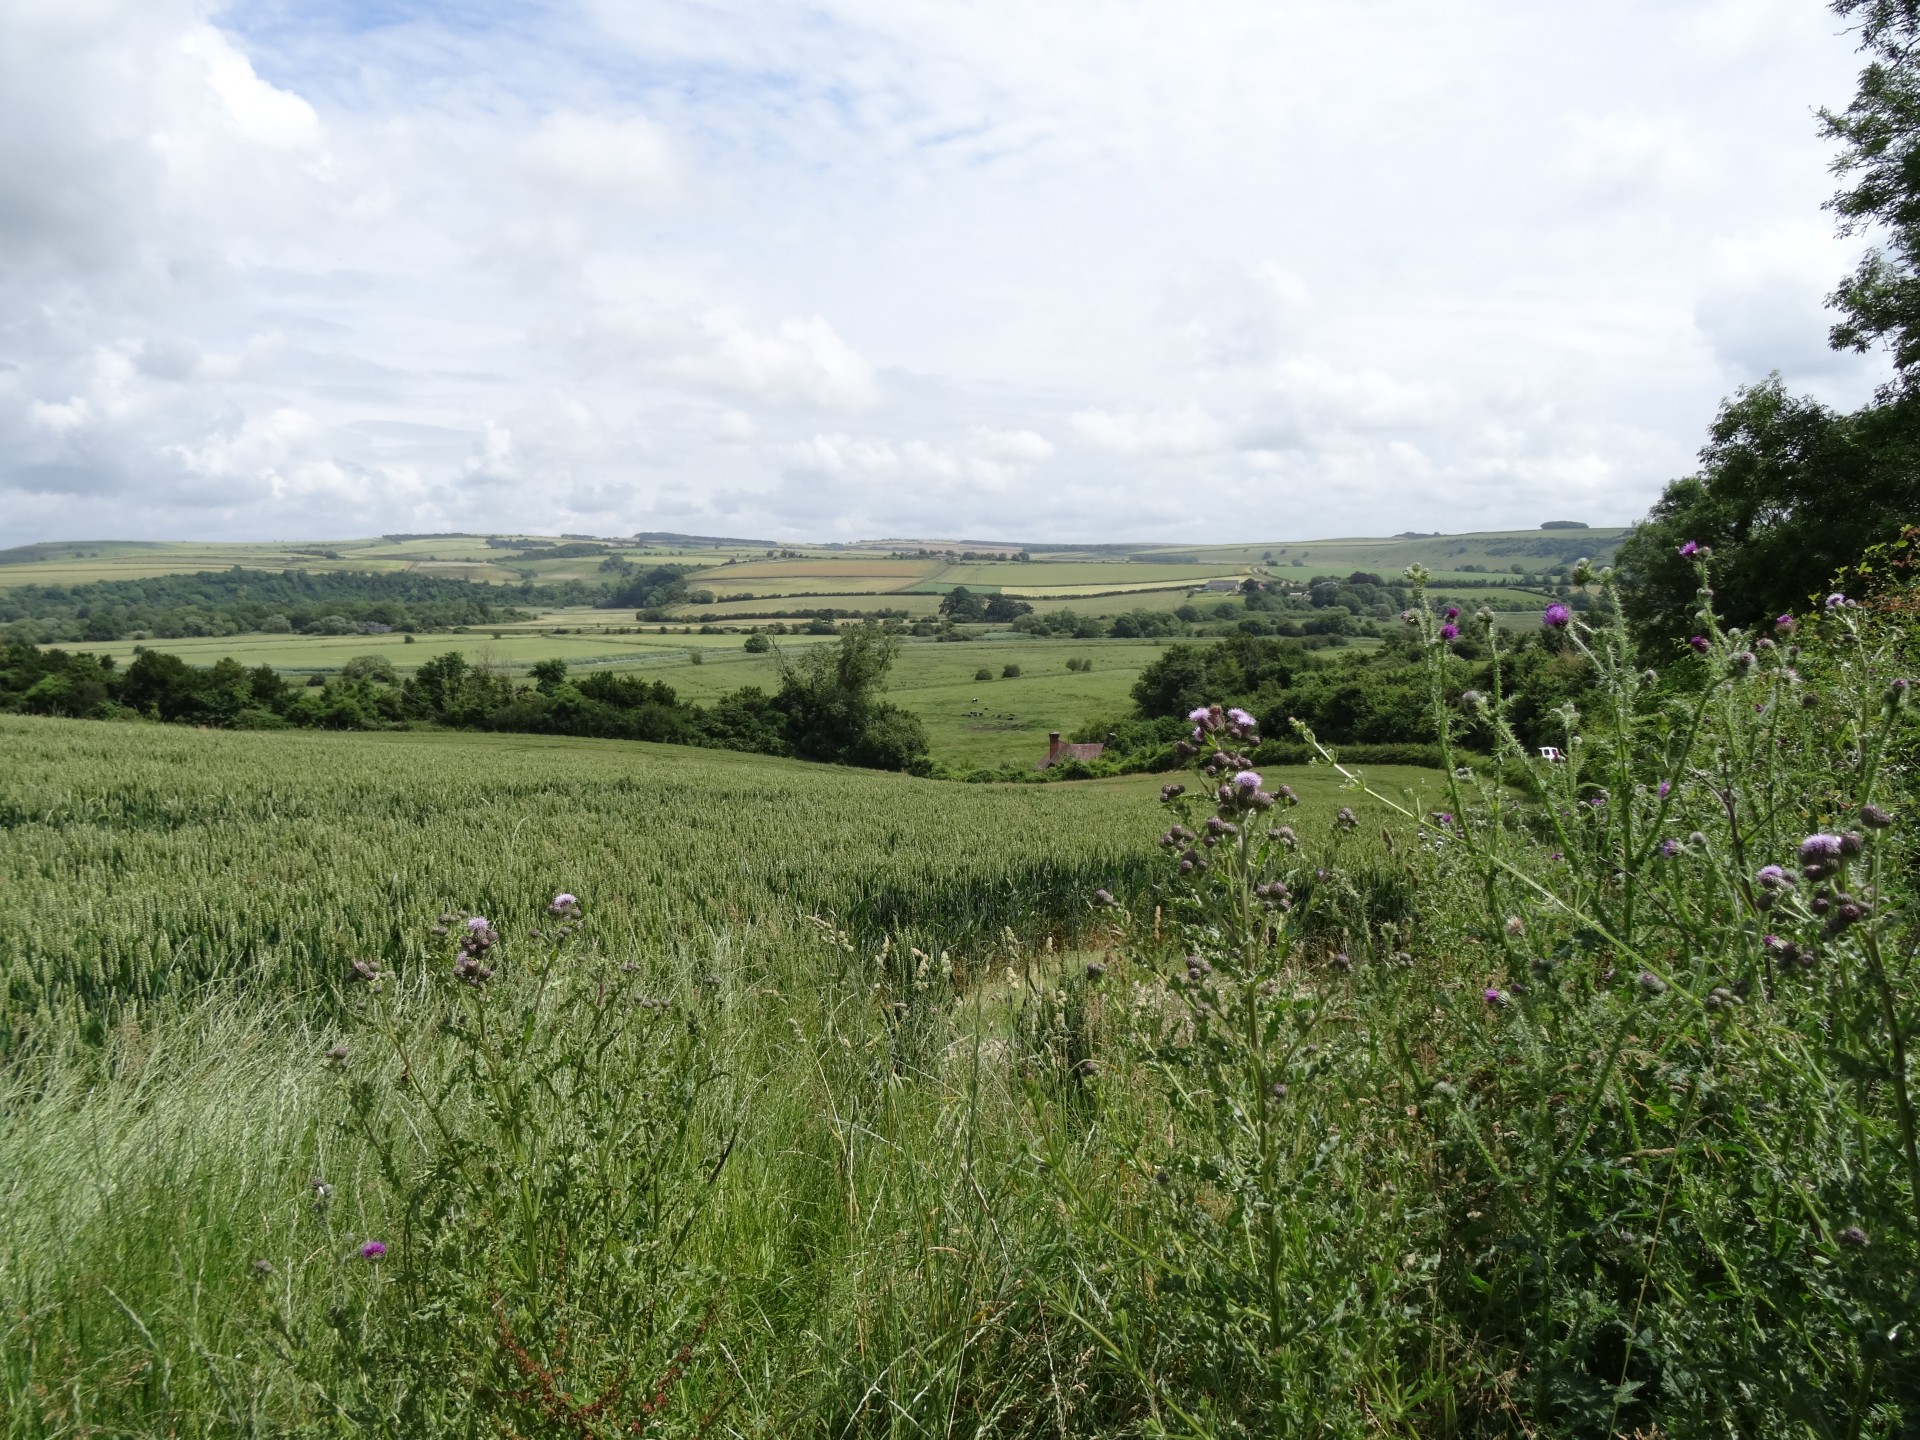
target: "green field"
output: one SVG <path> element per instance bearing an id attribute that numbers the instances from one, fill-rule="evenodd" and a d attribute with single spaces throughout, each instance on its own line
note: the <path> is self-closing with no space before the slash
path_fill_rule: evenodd
<path id="1" fill-rule="evenodd" d="M 1147 593 L 1173 593 L 1213 577 L 1237 577 L 1262 569 L 1295 580 L 1362 569 L 1387 574 L 1417 561 L 1442 576 L 1469 578 L 1462 565 L 1506 575 L 1516 563 L 1535 569 L 1585 556 L 1606 560 L 1626 531 L 1596 530 L 1495 532 L 1403 539 L 1350 538 L 1221 546 L 1091 546 L 1060 550 L 1034 549 L 1032 562 L 958 562 L 938 557 L 893 559 L 895 547 L 790 547 L 797 555 L 787 558 L 751 548 L 634 546 L 610 541 L 608 551 L 637 561 L 700 564 L 692 582 L 725 602 L 745 592 L 772 600 L 810 594 L 821 605 L 855 608 L 831 597 L 937 594 L 955 586 L 1045 596 L 1146 588 Z M 33 583 L 62 585 L 229 568 L 415 571 L 498 584 L 598 579 L 599 556 L 546 559 L 488 546 L 483 536 L 394 541 L 379 538 L 287 543 L 135 542 L 59 542 L 0 553 L 0 587 Z"/>
<path id="2" fill-rule="evenodd" d="M 998 1052 L 1022 1032 L 1032 986 L 1099 938 L 1093 887 L 1138 894 L 1157 872 L 1158 776 L 1050 787 L 961 786 L 679 747 L 447 734 L 263 735 L 0 717 L 0 1412 L 12 1433 L 438 1433 L 456 1416 L 408 1409 L 467 1365 L 432 1359 L 467 1321 L 440 1307 L 436 1341 L 385 1330 L 391 1312 L 355 1249 L 369 1233 L 425 1247 L 411 1157 L 392 1169 L 380 1146 L 393 1142 L 432 1167 L 429 1134 L 350 1122 L 355 1095 L 462 1084 L 445 1030 L 444 946 L 427 929 L 441 913 L 486 915 L 505 937 L 495 988 L 516 1018 L 512 1051 L 529 1062 L 638 985 L 675 1011 L 642 1017 L 616 1053 L 627 1096 L 718 1066 L 679 1122 L 615 1149 L 619 1167 L 704 1155 L 696 1169 L 654 1171 L 618 1184 L 632 1198 L 690 1196 L 679 1176 L 709 1176 L 672 1251 L 644 1250 L 656 1330 L 617 1343 L 657 1375 L 717 1286 L 727 1298 L 675 1412 L 720 1405 L 725 1434 L 862 1433 L 868 1407 L 921 1417 L 999 1407 L 1044 1375 L 1044 1359 L 965 1362 L 980 1310 L 1004 1306 L 1021 1265 L 1010 1252 L 981 1270 L 975 1186 L 990 1183 L 1013 1224 L 1002 1168 L 1023 1142 L 1019 1085 L 966 1057 Z M 580 1272 L 560 1304 L 581 1307 L 570 1351 L 537 1338 L 554 1312 L 521 1311 L 522 1285 L 476 1251 L 481 1316 L 506 1287 L 516 1326 L 556 1364 L 595 1373 L 615 1308 L 636 1291 Z M 544 902 L 574 891 L 587 906 L 587 928 L 551 982 L 535 982 Z M 609 1137 L 564 1139 L 572 1108 L 519 1120 L 519 1161 L 539 1167 Z M 396 976 L 377 1013 L 392 1017 L 409 1064 L 382 1055 L 350 962 L 371 962 Z M 1321 772 L 1299 772 L 1305 803 L 1291 818 L 1323 830 L 1340 799 Z M 528 1234 L 582 1257 L 603 1253 L 543 1208 Z M 438 1121 L 489 1147 L 483 1109 L 442 1110 Z M 967 1005 L 883 996 L 967 989 Z M 576 1175 L 567 1193 L 593 1195 L 613 1172 Z M 456 1414 L 481 1373 L 453 1383 Z"/>

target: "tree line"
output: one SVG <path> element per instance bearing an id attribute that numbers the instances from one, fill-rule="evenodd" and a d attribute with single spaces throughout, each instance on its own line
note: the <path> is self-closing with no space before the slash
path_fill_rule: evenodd
<path id="1" fill-rule="evenodd" d="M 403 678 L 383 656 L 350 661 L 340 674 L 295 684 L 268 665 L 246 668 L 230 658 L 199 667 L 163 651 L 145 650 L 123 669 L 112 658 L 12 642 L 0 650 L 0 710 L 56 716 L 139 719 L 239 729 L 317 728 L 371 730 L 419 725 L 686 744 L 917 773 L 930 771 L 925 731 L 918 717 L 881 699 L 885 676 L 897 653 L 898 639 L 871 626 L 845 631 L 837 645 L 817 647 L 796 658 L 783 656 L 777 690 L 744 687 L 703 706 L 683 699 L 669 685 L 628 672 L 572 675 L 563 659 L 534 665 L 531 685 L 455 651 L 432 658 Z"/>

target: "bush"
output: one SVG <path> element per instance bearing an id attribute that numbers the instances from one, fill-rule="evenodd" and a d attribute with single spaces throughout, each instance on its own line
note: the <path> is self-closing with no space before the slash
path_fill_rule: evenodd
<path id="1" fill-rule="evenodd" d="M 352 657 L 342 666 L 340 672 L 342 679 L 350 682 L 366 680 L 389 684 L 398 684 L 398 675 L 391 661 L 381 654 Z"/>
<path id="2" fill-rule="evenodd" d="M 1006 679 L 1020 678 L 1022 668 L 1017 664 L 1007 664 L 1002 667 L 1001 678 Z"/>
<path id="3" fill-rule="evenodd" d="M 758 654 L 764 654 L 770 652 L 772 645 L 770 638 L 764 634 L 752 634 L 746 638 L 743 648 L 747 653 Z"/>
<path id="4" fill-rule="evenodd" d="M 993 677 L 991 669 L 987 667 L 983 666 L 975 671 L 973 677 L 975 681 L 990 681 Z"/>

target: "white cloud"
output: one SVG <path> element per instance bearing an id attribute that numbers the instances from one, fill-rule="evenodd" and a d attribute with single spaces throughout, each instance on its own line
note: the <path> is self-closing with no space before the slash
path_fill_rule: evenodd
<path id="1" fill-rule="evenodd" d="M 0 543 L 58 535 L 321 535 L 403 528 L 650 528 L 663 515 L 743 533 L 1208 538 L 1220 522 L 1196 494 L 1230 493 L 1236 535 L 1628 520 L 1689 463 L 1721 396 L 1774 367 L 1838 404 L 1866 395 L 1882 367 L 1826 350 L 1821 300 L 1857 254 L 1818 210 L 1833 183 L 1808 110 L 1848 99 L 1857 62 L 1818 0 L 1635 0 L 1579 12 L 1504 0 L 1440 9 L 1411 0 L 1223 0 L 1200 26 L 1175 0 L 950 6 L 827 0 L 799 9 L 743 0 L 551 0 L 444 16 L 244 0 L 14 0 L 0 56 Z"/>
<path id="2" fill-rule="evenodd" d="M 1157 455 L 1199 455 L 1218 448 L 1226 442 L 1225 430 L 1218 421 L 1194 404 L 1181 409 L 1145 412 L 1092 409 L 1074 412 L 1068 421 L 1079 440 L 1096 449 L 1126 456 Z"/>
<path id="3" fill-rule="evenodd" d="M 671 144 L 661 128 L 641 116 L 620 119 L 563 111 L 548 116 L 518 147 L 522 160 L 536 177 L 566 187 L 601 193 L 623 193 L 655 198 L 670 193 L 678 181 L 678 168 Z"/>

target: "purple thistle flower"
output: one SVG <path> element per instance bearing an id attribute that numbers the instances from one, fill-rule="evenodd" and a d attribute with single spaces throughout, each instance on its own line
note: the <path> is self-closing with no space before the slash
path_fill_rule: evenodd
<path id="1" fill-rule="evenodd" d="M 1203 725 L 1209 718 L 1208 708 L 1203 706 L 1190 711 L 1187 717 L 1190 721 Z"/>
<path id="2" fill-rule="evenodd" d="M 1257 722 L 1254 716 L 1245 710 L 1237 707 L 1229 709 L 1227 713 L 1230 720 L 1234 723 L 1244 728 L 1257 728 Z"/>
<path id="3" fill-rule="evenodd" d="M 1678 549 L 1679 556 L 1683 558 L 1692 558 L 1697 554 L 1700 548 L 1697 542 L 1689 540 Z"/>
<path id="4" fill-rule="evenodd" d="M 1801 842 L 1798 852 L 1801 863 L 1822 863 L 1839 858 L 1842 852 L 1842 841 L 1840 836 L 1828 833 L 1817 833 L 1807 837 Z"/>
<path id="5" fill-rule="evenodd" d="M 388 1252 L 388 1247 L 384 1242 L 377 1240 L 368 1240 L 358 1248 L 357 1254 L 364 1260 L 371 1262 L 375 1262 L 384 1258 Z"/>
<path id="6" fill-rule="evenodd" d="M 1233 778 L 1233 785 L 1245 795 L 1250 795 L 1260 789 L 1262 784 L 1262 777 L 1257 773 L 1250 770 L 1244 770 L 1237 773 Z"/>
<path id="7" fill-rule="evenodd" d="M 1445 610 L 1443 618 L 1448 621 L 1454 621 L 1458 619 L 1460 614 L 1458 607 L 1449 605 Z"/>
<path id="8" fill-rule="evenodd" d="M 1542 625 L 1547 628 L 1561 629 L 1567 626 L 1571 618 L 1571 612 L 1567 606 L 1555 602 L 1546 608 L 1542 616 Z"/>
<path id="9" fill-rule="evenodd" d="M 1775 628 L 1781 631 L 1790 632 L 1795 628 L 1796 622 L 1791 613 L 1778 615 L 1774 622 Z"/>
<path id="10" fill-rule="evenodd" d="M 1664 798 L 1669 794 L 1671 789 L 1670 782 L 1663 780 L 1657 785 L 1657 793 L 1660 798 Z"/>
<path id="11" fill-rule="evenodd" d="M 469 931 L 478 934 L 486 931 L 490 928 L 489 923 L 484 917 L 476 916 L 467 920 L 467 927 Z"/>
<path id="12" fill-rule="evenodd" d="M 556 895 L 548 908 L 553 914 L 560 914 L 578 904 L 577 897 L 569 893 L 563 892 Z"/>
<path id="13" fill-rule="evenodd" d="M 1839 608 L 1847 604 L 1847 597 L 1842 593 L 1836 592 L 1827 596 L 1825 602 L 1825 607 L 1830 610 Z"/>
<path id="14" fill-rule="evenodd" d="M 1688 643 L 1695 652 L 1705 654 L 1710 648 L 1710 643 L 1705 636 L 1695 635 L 1689 638 Z"/>
<path id="15" fill-rule="evenodd" d="M 1444 641 L 1449 643 L 1455 641 L 1459 635 L 1458 627 L 1450 622 L 1443 625 L 1439 631 L 1440 638 Z"/>
<path id="16" fill-rule="evenodd" d="M 1400 617 L 1403 622 L 1410 626 L 1414 625 L 1418 623 L 1418 613 L 1410 609 L 1402 611 Z"/>
<path id="17" fill-rule="evenodd" d="M 1757 883 L 1764 888 L 1770 890 L 1779 889 L 1792 884 L 1792 880 L 1780 865 L 1770 864 L 1757 871 L 1755 878 Z"/>
<path id="18" fill-rule="evenodd" d="M 1496 987 L 1488 987 L 1483 990 L 1483 1000 L 1488 1006 L 1497 1008 L 1506 1005 L 1510 997 L 1507 992 Z"/>
<path id="19" fill-rule="evenodd" d="M 1662 856 L 1671 859 L 1680 854 L 1680 846 L 1678 841 L 1670 838 L 1662 842 L 1659 848 Z"/>

